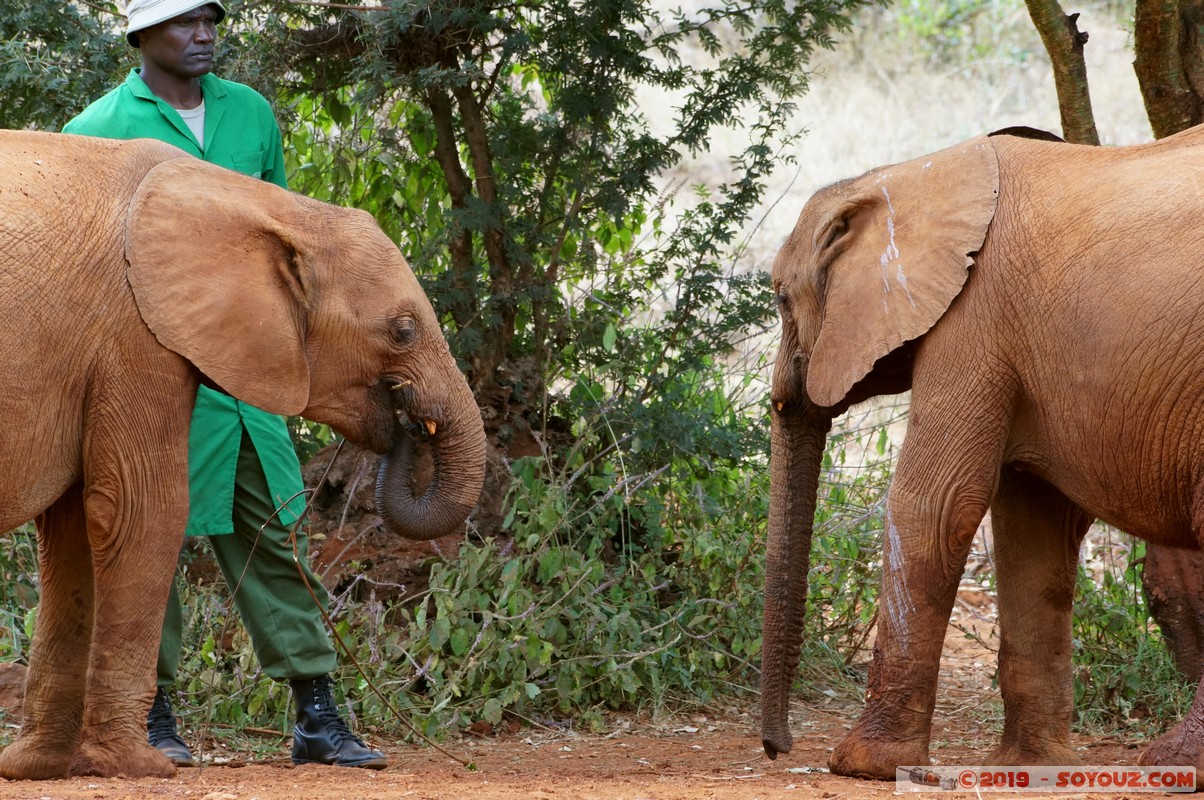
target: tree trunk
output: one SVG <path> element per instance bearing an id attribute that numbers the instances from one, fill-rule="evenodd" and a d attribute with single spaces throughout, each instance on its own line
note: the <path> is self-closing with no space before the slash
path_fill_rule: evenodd
<path id="1" fill-rule="evenodd" d="M 1052 63 L 1064 138 L 1071 143 L 1098 145 L 1099 141 L 1090 100 L 1084 55 L 1084 47 L 1088 39 L 1088 34 L 1077 29 L 1078 13 L 1066 16 L 1057 0 L 1026 0 L 1027 7 Z"/>
<path id="2" fill-rule="evenodd" d="M 1204 0 L 1138 0 L 1135 13 L 1135 70 L 1155 137 L 1161 139 L 1204 121 L 1204 41 L 1200 28 L 1204 25 Z"/>

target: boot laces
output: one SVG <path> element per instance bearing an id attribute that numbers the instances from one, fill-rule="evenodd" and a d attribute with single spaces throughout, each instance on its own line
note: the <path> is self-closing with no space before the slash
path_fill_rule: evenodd
<path id="1" fill-rule="evenodd" d="M 333 697 L 331 681 L 328 679 L 315 681 L 313 698 L 314 702 L 315 720 L 319 725 L 327 730 L 336 744 L 342 741 L 349 740 L 363 745 L 362 741 L 352 733 L 348 726 L 339 713 Z"/>
<path id="2" fill-rule="evenodd" d="M 147 722 L 148 738 L 152 744 L 177 735 L 177 727 L 170 700 L 163 690 L 159 690 L 156 696 L 149 713 Z"/>

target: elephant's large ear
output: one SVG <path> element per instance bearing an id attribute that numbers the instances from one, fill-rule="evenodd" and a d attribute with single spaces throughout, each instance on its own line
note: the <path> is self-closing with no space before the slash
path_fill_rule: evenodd
<path id="1" fill-rule="evenodd" d="M 281 188 L 189 157 L 161 163 L 150 170 L 134 194 L 128 210 L 126 241 L 129 280 L 143 319 L 161 344 L 186 358 L 227 393 L 276 414 L 297 414 L 308 404 L 309 370 L 304 348 L 307 269 L 299 237 L 300 198 Z"/>
<path id="2" fill-rule="evenodd" d="M 822 298 L 822 325 L 808 365 L 807 391 L 814 404 L 834 406 L 873 368 L 875 362 L 904 343 L 925 334 L 947 310 L 966 282 L 973 255 L 981 248 L 996 207 L 998 192 L 998 166 L 995 151 L 986 137 L 980 137 L 926 157 L 873 171 L 843 186 L 842 201 L 833 206 L 834 220 L 818 229 L 845 233 L 834 251 L 838 253 L 827 267 Z"/>

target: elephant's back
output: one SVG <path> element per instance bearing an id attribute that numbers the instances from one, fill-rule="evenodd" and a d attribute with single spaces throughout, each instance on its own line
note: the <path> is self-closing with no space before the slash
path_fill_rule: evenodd
<path id="1" fill-rule="evenodd" d="M 28 131 L 0 131 L 0 224 L 4 225 L 5 239 L 0 246 L 8 247 L 44 230 L 54 230 L 57 238 L 77 234 L 95 239 L 99 228 L 107 222 L 119 220 L 118 226 L 124 227 L 124 213 L 130 197 L 149 169 L 162 161 L 187 155 L 180 150 L 153 140 L 113 140 L 91 137 Z"/>
<path id="2" fill-rule="evenodd" d="M 21 296 L 43 308 L 58 301 L 86 304 L 89 297 L 101 302 L 106 288 L 116 288 L 118 274 L 124 270 L 123 249 L 128 200 L 148 170 L 161 161 L 182 155 L 181 151 L 151 140 L 119 141 L 79 136 L 21 131 L 0 131 L 0 292 L 7 306 Z M 69 298 L 67 289 L 76 284 L 81 296 Z M 64 272 L 83 272 L 67 281 Z M 57 286 L 53 293 L 44 287 Z"/>
<path id="3" fill-rule="evenodd" d="M 1204 469 L 1204 453 L 1198 445 L 1204 432 L 1204 258 L 1204 191 L 1204 137 L 1199 130 L 1180 139 L 1130 147 L 1102 148 L 1011 139 L 998 144 L 1000 169 L 999 224 L 989 233 L 971 278 L 977 291 L 974 304 L 961 315 L 966 325 L 990 321 L 991 346 L 1018 382 L 1023 428 L 1013 430 L 1017 460 L 1040 474 L 1056 476 L 1058 488 L 1091 512 L 1135 535 L 1167 538 L 1190 533 L 1192 498 Z M 1111 454 L 1108 458 L 1082 459 L 1082 453 Z"/>
<path id="4" fill-rule="evenodd" d="M 188 156 L 184 152 L 167 144 L 150 139 L 120 140 L 32 131 L 0 130 L 0 194 L 5 200 L 5 217 L 10 217 L 9 208 L 48 206 L 56 209 L 60 215 L 74 211 L 79 219 L 85 219 L 101 211 L 106 205 L 123 206 L 148 170 L 162 161 Z"/>

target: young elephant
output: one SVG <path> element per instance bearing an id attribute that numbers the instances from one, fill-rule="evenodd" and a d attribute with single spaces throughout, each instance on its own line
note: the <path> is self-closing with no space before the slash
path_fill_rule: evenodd
<path id="1" fill-rule="evenodd" d="M 1076 764 L 1067 741 L 1073 701 L 1070 628 L 1074 577 L 1080 541 L 1095 517 L 1149 541 L 1195 547 L 1204 535 L 1204 137 L 1204 126 L 1156 143 L 1122 148 L 1085 147 L 1006 135 L 977 138 L 929 156 L 879 169 L 821 190 L 809 201 L 771 270 L 782 318 L 782 337 L 772 385 L 772 476 L 761 680 L 764 748 L 771 757 L 792 747 L 787 721 L 788 691 L 798 662 L 816 487 L 827 429 L 835 416 L 870 396 L 912 389 L 911 421 L 888 495 L 878 625 L 863 716 L 831 756 L 830 767 L 840 774 L 892 779 L 897 766 L 926 764 L 943 634 L 974 532 L 989 507 L 994 525 L 1002 639 L 999 658 L 1005 723 L 1002 742 L 988 764 Z M 1143 754 L 1144 764 L 1203 766 L 1204 698 L 1199 694 L 1187 718 Z"/>
<path id="2" fill-rule="evenodd" d="M 399 535 L 419 538 L 442 535 L 459 526 L 476 503 L 484 475 L 485 441 L 479 409 L 451 354 L 430 303 L 396 247 L 365 213 L 323 204 L 198 160 L 162 143 L 0 131 L 0 427 L 0 532 L 37 517 L 42 597 L 30 659 L 22 733 L 0 756 L 0 776 L 49 779 L 72 771 L 103 775 L 171 775 L 175 767 L 146 741 L 146 713 L 155 690 L 155 659 L 166 600 L 188 513 L 187 432 L 199 380 L 276 414 L 298 414 L 329 424 L 355 443 L 390 456 L 377 481 L 382 517 Z M 402 413 L 433 435 L 436 466 L 429 490 L 419 498 L 410 490 L 411 437 L 397 417 Z"/>

